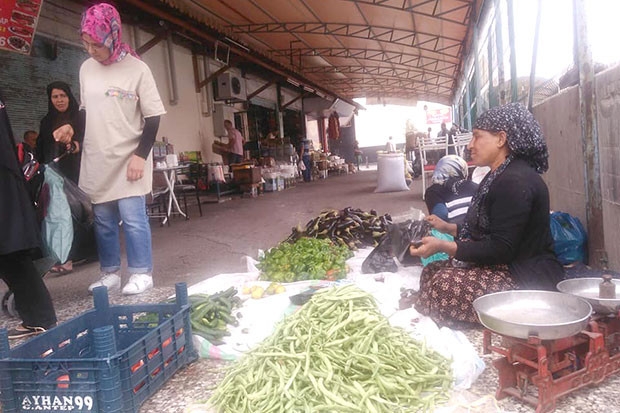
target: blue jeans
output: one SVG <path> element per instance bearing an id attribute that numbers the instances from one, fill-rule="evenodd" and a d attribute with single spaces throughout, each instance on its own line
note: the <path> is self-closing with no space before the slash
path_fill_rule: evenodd
<path id="1" fill-rule="evenodd" d="M 121 269 L 120 235 L 119 224 L 121 220 L 124 233 L 129 274 L 144 274 L 152 272 L 152 252 L 151 231 L 148 217 L 146 213 L 144 196 L 134 196 L 100 204 L 94 204 L 93 209 L 95 221 L 95 234 L 101 271 L 107 273 L 117 272 Z"/>
<path id="2" fill-rule="evenodd" d="M 243 156 L 238 154 L 232 153 L 230 153 L 229 156 L 229 165 L 231 164 L 235 164 L 243 162 Z"/>
<path id="3" fill-rule="evenodd" d="M 302 171 L 302 175 L 305 182 L 307 182 L 311 181 L 311 173 L 312 175 L 311 167 L 312 167 L 310 155 L 303 154 L 302 159 L 303 164 L 304 162 L 305 170 Z"/>

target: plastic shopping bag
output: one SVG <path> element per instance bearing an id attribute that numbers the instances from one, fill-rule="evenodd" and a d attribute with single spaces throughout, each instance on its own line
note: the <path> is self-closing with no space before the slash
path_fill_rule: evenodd
<path id="1" fill-rule="evenodd" d="M 65 263 L 67 260 L 72 247 L 74 231 L 70 206 L 64 190 L 64 178 L 52 168 L 47 167 L 44 174 L 45 184 L 49 189 L 49 202 L 45 217 L 42 224 L 42 230 L 43 244 L 50 256 L 54 257 L 57 262 Z"/>
<path id="2" fill-rule="evenodd" d="M 389 228 L 389 235 L 391 242 L 392 252 L 402 265 L 417 265 L 421 263 L 419 257 L 414 257 L 410 255 L 409 250 L 411 244 L 420 241 L 423 237 L 428 236 L 431 230 L 431 227 L 429 223 L 423 219 L 419 220 L 406 220 L 405 222 L 392 224 Z"/>
<path id="3" fill-rule="evenodd" d="M 94 215 L 91 201 L 87 194 L 82 190 L 72 181 L 66 177 L 64 177 L 64 187 L 63 185 L 64 192 L 70 207 L 71 214 L 75 222 L 89 226 L 94 224 Z"/>
<path id="4" fill-rule="evenodd" d="M 579 219 L 564 212 L 551 212 L 550 225 L 552 235 L 554 242 L 554 249 L 557 257 L 562 264 L 569 264 L 575 262 L 587 263 L 587 234 Z"/>

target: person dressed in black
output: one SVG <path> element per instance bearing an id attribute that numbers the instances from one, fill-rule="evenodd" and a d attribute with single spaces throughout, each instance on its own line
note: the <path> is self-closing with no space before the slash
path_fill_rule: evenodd
<path id="1" fill-rule="evenodd" d="M 46 164 L 51 162 L 57 157 L 67 151 L 67 145 L 56 141 L 52 133 L 61 126 L 69 124 L 73 130 L 74 150 L 58 161 L 58 168 L 63 175 L 75 183 L 78 183 L 80 168 L 80 149 L 84 134 L 84 113 L 79 111 L 79 105 L 67 83 L 60 81 L 54 81 L 47 86 L 48 112 L 41 121 L 36 151 L 39 162 Z"/>
<path id="2" fill-rule="evenodd" d="M 302 170 L 302 174 L 304 182 L 310 182 L 312 179 L 312 161 L 311 157 L 312 145 L 312 141 L 306 137 L 301 142 L 301 146 L 299 155 L 303 166 Z"/>
<path id="3" fill-rule="evenodd" d="M 449 131 L 445 122 L 442 122 L 440 126 L 440 130 L 437 134 L 437 137 L 442 137 L 447 136 L 449 135 Z"/>
<path id="4" fill-rule="evenodd" d="M 427 151 L 426 158 L 427 164 L 436 165 L 441 157 L 447 154 L 444 149 L 436 149 Z M 441 138 L 445 137 L 446 141 L 447 141 L 449 134 L 449 130 L 448 130 L 445 122 L 441 122 L 440 131 L 436 134 L 437 138 Z M 436 144 L 439 139 L 435 141 Z"/>
<path id="5" fill-rule="evenodd" d="M 80 112 L 78 103 L 72 93 L 69 85 L 61 81 L 54 81 L 47 86 L 48 112 L 41 121 L 36 153 L 40 163 L 49 164 L 60 155 L 65 154 L 62 158 L 58 160 L 57 167 L 62 174 L 76 184 L 78 183 L 80 168 L 80 150 L 84 135 L 84 112 Z M 70 125 L 73 130 L 73 142 L 69 145 L 56 141 L 53 134 L 60 126 Z M 57 263 L 50 271 L 57 274 L 70 273 L 73 269 L 73 261 L 69 259 L 63 263 Z"/>
<path id="6" fill-rule="evenodd" d="M 478 189 L 478 184 L 467 179 L 468 175 L 468 166 L 464 159 L 456 155 L 446 155 L 440 159 L 435 168 L 432 178 L 432 184 L 425 192 L 425 201 L 429 214 L 434 215 L 447 222 L 462 225 L 473 196 Z"/>
<path id="7" fill-rule="evenodd" d="M 32 262 L 31 251 L 40 247 L 40 235 L 33 203 L 27 191 L 25 178 L 19 166 L 15 143 L 3 99 L 0 95 L 0 221 L 4 224 L 3 235 L 0 239 L 0 275 L 14 294 L 16 309 L 22 320 L 21 324 L 9 331 L 9 338 L 14 339 L 39 334 L 56 325 L 57 320 L 51 297 L 40 275 Z"/>
<path id="8" fill-rule="evenodd" d="M 514 103 L 489 109 L 474 122 L 472 140 L 468 145 L 473 163 L 478 166 L 490 166 L 490 171 L 481 182 L 468 210 L 464 223 L 460 225 L 448 223 L 433 215 L 426 218 L 435 229 L 455 237 L 454 241 L 440 240 L 434 237 L 424 237 L 420 245 L 410 246 L 410 253 L 415 256 L 427 257 L 438 252 L 447 253 L 453 260 L 430 263 L 422 272 L 419 298 L 414 307 L 422 314 L 428 315 L 440 324 L 452 327 L 466 327 L 478 321 L 472 302 L 484 294 L 515 289 L 556 290 L 557 283 L 563 279 L 563 268 L 555 256 L 550 228 L 550 205 L 548 188 L 540 175 L 548 169 L 548 152 L 539 124 L 522 104 Z"/>
<path id="9" fill-rule="evenodd" d="M 355 139 L 354 146 L 354 155 L 357 171 L 358 169 L 359 171 L 362 160 L 363 153 L 359 146 L 359 142 Z"/>
<path id="10" fill-rule="evenodd" d="M 448 146 L 448 154 L 457 154 L 456 149 L 454 146 L 454 136 L 460 133 L 460 131 L 459 126 L 455 123 L 453 123 L 447 134 Z"/>

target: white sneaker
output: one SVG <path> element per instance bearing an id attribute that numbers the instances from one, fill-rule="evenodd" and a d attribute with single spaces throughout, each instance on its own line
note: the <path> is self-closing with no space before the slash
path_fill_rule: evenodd
<path id="1" fill-rule="evenodd" d="M 119 290 L 121 285 L 121 279 L 119 275 L 115 273 L 106 273 L 101 276 L 99 281 L 93 283 L 88 287 L 88 291 L 92 294 L 94 288 L 101 286 L 106 286 L 109 292 Z"/>
<path id="2" fill-rule="evenodd" d="M 132 295 L 139 294 L 153 287 L 153 283 L 152 276 L 147 274 L 132 274 L 127 284 L 122 288 L 122 294 L 127 295 Z"/>

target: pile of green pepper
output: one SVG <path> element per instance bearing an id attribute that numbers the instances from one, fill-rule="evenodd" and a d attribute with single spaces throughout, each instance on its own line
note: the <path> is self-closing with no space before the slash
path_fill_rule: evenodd
<path id="1" fill-rule="evenodd" d="M 280 282 L 290 282 L 314 279 L 320 279 L 335 280 L 345 278 L 347 271 L 345 261 L 352 256 L 352 252 L 345 246 L 336 244 L 327 239 L 301 238 L 294 242 L 284 242 L 269 250 L 257 265 L 261 272 L 261 280 Z"/>

